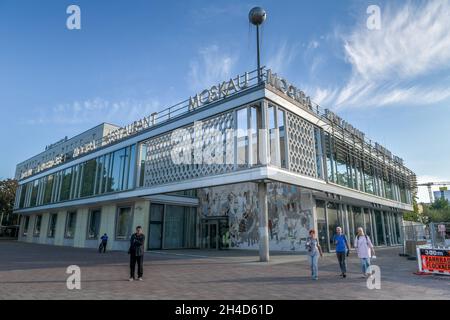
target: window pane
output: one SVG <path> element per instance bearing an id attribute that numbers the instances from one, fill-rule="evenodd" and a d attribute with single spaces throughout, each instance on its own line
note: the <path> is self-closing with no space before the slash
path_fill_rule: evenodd
<path id="1" fill-rule="evenodd" d="M 134 182 L 135 173 L 136 169 L 136 146 L 132 145 L 130 148 L 129 166 L 128 173 L 128 179 L 126 179 L 124 188 L 127 189 L 131 189 L 135 187 Z"/>
<path id="2" fill-rule="evenodd" d="M 110 175 L 110 184 L 108 187 L 108 192 L 119 191 L 121 190 L 121 184 L 123 180 L 123 176 L 124 162 L 126 155 L 125 149 L 120 149 L 122 150 L 115 151 L 113 154 L 112 159 L 112 163 L 111 167 L 112 169 Z"/>
<path id="3" fill-rule="evenodd" d="M 43 204 L 47 204 L 51 202 L 52 191 L 54 180 L 54 175 L 49 175 L 51 176 L 46 177 L 44 191 L 44 195 Z"/>
<path id="4" fill-rule="evenodd" d="M 316 203 L 317 225 L 318 228 L 317 233 L 318 238 L 321 246 L 324 251 L 328 250 L 328 241 L 327 228 L 325 212 L 325 202 L 317 199 Z"/>
<path id="5" fill-rule="evenodd" d="M 94 194 L 94 187 L 95 175 L 97 167 L 97 162 L 95 158 L 84 163 L 83 168 L 81 192 L 80 196 L 82 197 L 91 196 Z"/>
<path id="6" fill-rule="evenodd" d="M 275 107 L 269 105 L 268 110 L 269 134 L 270 150 L 270 164 L 278 166 L 280 165 L 280 157 L 278 144 L 279 142 L 277 138 L 277 132 L 275 120 Z"/>
<path id="7" fill-rule="evenodd" d="M 29 224 L 30 217 L 28 216 L 26 216 L 24 225 L 23 234 L 25 236 L 26 236 L 28 232 Z"/>
<path id="8" fill-rule="evenodd" d="M 42 215 L 38 215 L 37 217 L 36 215 L 36 219 L 34 231 L 34 235 L 35 237 L 39 237 L 40 236 L 40 232 L 42 219 Z"/>
<path id="9" fill-rule="evenodd" d="M 39 180 L 38 179 L 34 181 L 33 181 L 31 193 L 30 207 L 32 207 L 36 206 L 37 201 L 37 197 L 39 184 Z"/>
<path id="10" fill-rule="evenodd" d="M 60 197 L 60 201 L 64 201 L 69 200 L 70 194 L 71 183 L 72 177 L 72 168 L 68 168 L 70 169 L 66 169 L 63 173 L 61 187 Z"/>
<path id="11" fill-rule="evenodd" d="M 89 213 L 88 226 L 88 231 L 87 238 L 90 239 L 97 239 L 98 237 L 99 230 L 100 226 L 101 212 L 100 210 L 93 210 Z"/>
<path id="12" fill-rule="evenodd" d="M 131 207 L 121 207 L 123 208 L 119 208 L 118 213 L 116 227 L 116 239 L 127 239 L 129 238 L 131 234 L 132 222 L 133 217 L 132 215 L 132 211 Z"/>
<path id="13" fill-rule="evenodd" d="M 65 233 L 65 237 L 68 238 L 73 238 L 75 233 L 76 221 L 76 212 L 68 212 L 67 215 L 66 228 Z"/>
<path id="14" fill-rule="evenodd" d="M 147 144 L 143 143 L 140 147 L 141 148 L 140 155 L 140 164 L 139 181 L 139 185 L 141 188 L 144 184 L 145 170 L 145 164 L 147 153 Z"/>
<path id="15" fill-rule="evenodd" d="M 57 214 L 52 214 L 50 217 L 48 233 L 48 237 L 52 238 L 56 235 L 55 234 L 57 219 Z"/>
<path id="16" fill-rule="evenodd" d="M 281 167 L 283 168 L 287 168 L 286 153 L 286 137 L 285 116 L 285 112 L 279 108 L 278 109 L 278 113 L 277 118 L 278 124 L 280 152 L 280 157 Z"/>
<path id="17" fill-rule="evenodd" d="M 248 123 L 247 108 L 237 110 L 237 163 L 239 167 L 246 167 L 248 162 Z"/>
<path id="18" fill-rule="evenodd" d="M 333 238 L 336 232 L 335 231 L 338 226 L 339 226 L 338 213 L 339 204 L 329 202 L 327 205 L 328 228 L 329 232 L 330 239 L 329 242 L 330 246 L 330 250 L 334 250 L 336 246 L 335 245 Z"/>
<path id="19" fill-rule="evenodd" d="M 28 184 L 26 184 L 21 186 L 21 193 L 20 197 L 19 208 L 24 208 L 26 196 L 26 192 L 27 190 Z"/>
<path id="20" fill-rule="evenodd" d="M 258 158 L 259 153 L 258 148 L 258 130 L 260 127 L 260 107 L 258 106 L 252 106 L 251 109 L 251 122 L 252 148 L 252 165 L 255 165 L 259 163 Z"/>

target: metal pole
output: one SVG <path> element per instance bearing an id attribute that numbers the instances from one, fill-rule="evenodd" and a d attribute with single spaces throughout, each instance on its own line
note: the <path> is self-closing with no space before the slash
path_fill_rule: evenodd
<path id="1" fill-rule="evenodd" d="M 261 81 L 261 77 L 260 62 L 260 49 L 259 32 L 259 25 L 256 25 L 257 41 L 257 65 L 258 83 L 262 82 Z"/>

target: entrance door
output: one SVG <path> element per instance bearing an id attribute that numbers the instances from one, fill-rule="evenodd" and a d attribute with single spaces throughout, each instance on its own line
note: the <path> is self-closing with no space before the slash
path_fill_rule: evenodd
<path id="1" fill-rule="evenodd" d="M 149 241 L 148 248 L 151 250 L 158 250 L 162 249 L 163 229 L 164 205 L 160 204 L 151 204 L 150 211 Z"/>
<path id="2" fill-rule="evenodd" d="M 228 217 L 213 217 L 215 218 L 203 219 L 201 222 L 201 248 L 208 249 L 226 249 L 230 248 L 229 229 Z"/>
<path id="3" fill-rule="evenodd" d="M 219 240 L 218 233 L 219 225 L 218 220 L 206 220 L 202 222 L 202 236 L 201 234 L 202 242 L 202 248 L 207 249 L 218 249 L 219 247 Z"/>

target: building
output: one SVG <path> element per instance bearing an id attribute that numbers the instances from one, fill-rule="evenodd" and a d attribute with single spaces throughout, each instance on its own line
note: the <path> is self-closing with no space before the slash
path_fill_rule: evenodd
<path id="1" fill-rule="evenodd" d="M 448 201 L 450 201 L 450 190 L 446 190 L 446 188 L 441 188 L 441 190 L 437 191 L 433 191 L 433 192 L 434 199 L 444 199 Z"/>
<path id="2" fill-rule="evenodd" d="M 403 161 L 381 145 L 372 142 L 361 132 L 332 112 L 315 105 L 305 93 L 269 70 L 262 69 L 263 81 L 258 81 L 256 70 L 215 85 L 172 107 L 139 120 L 125 127 L 102 131 L 102 135 L 69 149 L 60 149 L 66 155 L 52 154 L 55 158 L 45 158 L 46 164 L 34 162 L 29 166 L 18 165 L 16 174 L 20 183 L 16 198 L 15 211 L 21 215 L 20 241 L 83 247 L 97 247 L 102 233 L 110 235 L 109 248 L 116 250 L 127 250 L 129 237 L 136 225 L 142 225 L 147 238 L 146 249 L 204 248 L 257 249 L 268 258 L 268 250 L 302 251 L 309 229 L 316 229 L 323 247 L 330 252 L 335 248 L 332 239 L 336 226 L 341 226 L 353 241 L 357 226 L 362 226 L 378 246 L 393 246 L 401 243 L 402 211 L 412 210 L 412 193 L 416 187 L 415 174 L 403 165 Z M 71 147 L 73 138 L 63 142 Z"/>

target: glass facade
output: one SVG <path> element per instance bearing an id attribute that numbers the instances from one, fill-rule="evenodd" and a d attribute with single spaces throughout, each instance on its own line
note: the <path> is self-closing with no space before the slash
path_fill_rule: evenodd
<path id="1" fill-rule="evenodd" d="M 42 220 L 42 215 L 37 215 L 35 219 L 35 223 L 33 235 L 35 237 L 39 237 L 40 235 Z"/>
<path id="2" fill-rule="evenodd" d="M 136 161 L 136 146 L 132 145 L 116 151 L 96 158 L 35 180 L 21 186 L 21 197 L 19 203 L 20 208 L 32 207 L 87 197 L 114 192 L 128 190 L 134 188 L 135 171 Z M 30 190 L 30 198 L 27 204 L 26 193 L 28 187 Z"/>

